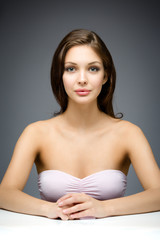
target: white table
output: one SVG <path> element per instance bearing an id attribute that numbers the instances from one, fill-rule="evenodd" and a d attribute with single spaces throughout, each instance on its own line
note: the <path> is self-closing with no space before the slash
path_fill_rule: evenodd
<path id="1" fill-rule="evenodd" d="M 84 239 L 90 240 L 95 239 L 102 239 L 117 240 L 121 239 L 138 240 L 160 240 L 160 212 L 124 216 L 110 217 L 101 219 L 79 220 L 71 220 L 67 221 L 47 219 L 47 218 L 16 213 L 0 209 L 0 239 L 2 240 L 27 239 L 31 240 L 33 239 L 37 240 L 42 239 L 44 240 L 49 239 L 67 239 L 71 240 Z"/>

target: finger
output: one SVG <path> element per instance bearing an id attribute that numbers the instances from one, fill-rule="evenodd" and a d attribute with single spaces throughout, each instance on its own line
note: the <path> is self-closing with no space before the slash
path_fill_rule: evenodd
<path id="1" fill-rule="evenodd" d="M 87 209 L 88 209 L 89 205 L 86 201 L 85 203 L 79 204 L 74 205 L 74 206 L 69 208 L 63 209 L 63 213 L 66 214 L 70 214 L 78 212 L 83 210 L 83 211 Z"/>
<path id="2" fill-rule="evenodd" d="M 68 220 L 69 219 L 69 215 L 61 214 L 60 217 L 62 220 Z"/>
<path id="3" fill-rule="evenodd" d="M 69 205 L 75 205 L 73 204 L 74 202 L 74 201 L 72 197 L 68 198 L 58 203 L 59 208 L 60 207 L 63 207 Z"/>
<path id="4" fill-rule="evenodd" d="M 84 202 L 88 200 L 88 196 L 82 193 L 78 194 L 80 193 L 76 194 L 69 195 L 71 196 L 69 197 L 66 199 L 65 199 L 57 204 L 59 205 L 57 206 L 62 206 L 67 205 L 80 203 Z"/>
<path id="5" fill-rule="evenodd" d="M 63 220 L 68 220 L 69 219 L 69 215 L 63 213 L 61 208 L 58 207 L 58 217 L 59 217 Z"/>
<path id="6" fill-rule="evenodd" d="M 87 208 L 87 210 L 76 213 L 70 215 L 70 219 L 77 219 L 85 217 L 93 217 L 93 213 L 89 210 L 91 209 L 88 210 Z"/>
<path id="7" fill-rule="evenodd" d="M 72 194 L 70 193 L 68 194 L 67 194 L 63 196 L 57 200 L 57 203 L 59 203 L 64 200 L 72 196 Z"/>
<path id="8" fill-rule="evenodd" d="M 71 198 L 73 197 L 68 197 L 68 198 L 58 202 L 59 203 L 57 203 L 59 207 L 63 207 L 69 205 L 75 205 L 72 203 L 73 201 Z"/>

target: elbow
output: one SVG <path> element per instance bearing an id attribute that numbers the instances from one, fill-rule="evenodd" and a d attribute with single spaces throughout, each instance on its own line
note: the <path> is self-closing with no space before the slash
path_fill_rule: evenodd
<path id="1" fill-rule="evenodd" d="M 157 209 L 159 212 L 160 208 L 160 186 L 151 190 L 153 190 L 153 191 L 151 195 L 152 195 L 152 199 L 155 199 L 155 203 L 154 201 L 155 206 L 157 206 Z"/>
<path id="2" fill-rule="evenodd" d="M 11 195 L 14 196 L 12 195 L 16 193 L 14 192 L 12 193 L 13 188 L 6 186 L 2 186 L 4 185 L 0 184 L 0 209 L 6 209 L 7 204 L 10 199 L 12 199 Z"/>
<path id="3" fill-rule="evenodd" d="M 2 203 L 3 193 L 3 189 L 0 183 L 0 210 L 2 207 Z"/>

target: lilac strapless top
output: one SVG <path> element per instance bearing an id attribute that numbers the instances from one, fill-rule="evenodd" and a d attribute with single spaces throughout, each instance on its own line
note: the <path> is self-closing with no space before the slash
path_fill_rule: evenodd
<path id="1" fill-rule="evenodd" d="M 116 198 L 123 197 L 126 189 L 127 183 L 127 178 L 125 174 L 119 170 L 115 170 L 107 169 L 108 170 L 103 170 L 92 174 L 88 176 L 81 179 L 59 170 L 46 170 L 42 172 L 38 175 L 38 183 L 40 194 L 42 199 L 48 201 L 55 202 L 64 195 L 68 193 L 80 193 L 82 192 L 90 196 L 99 200 L 104 200 Z"/>

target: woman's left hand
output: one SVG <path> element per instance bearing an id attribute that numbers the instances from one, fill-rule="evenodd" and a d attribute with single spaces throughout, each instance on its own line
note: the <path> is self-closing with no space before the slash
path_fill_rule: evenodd
<path id="1" fill-rule="evenodd" d="M 58 206 L 61 207 L 70 206 L 71 204 L 71 207 L 65 208 L 63 211 L 63 213 L 70 216 L 69 219 L 77 219 L 85 217 L 89 217 L 100 218 L 106 217 L 106 214 L 104 210 L 104 201 L 97 200 L 84 193 L 69 193 L 62 197 L 57 201 Z"/>

